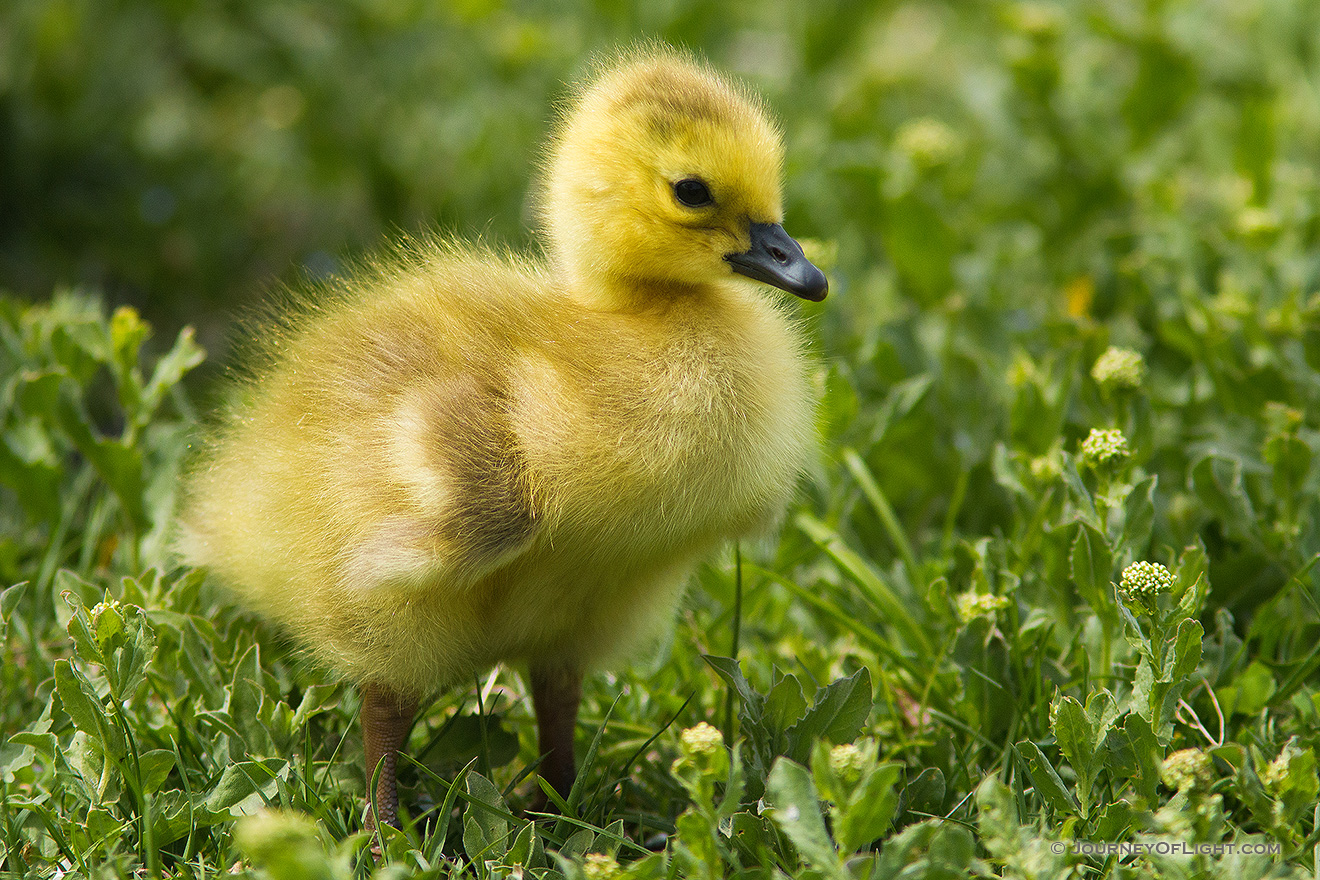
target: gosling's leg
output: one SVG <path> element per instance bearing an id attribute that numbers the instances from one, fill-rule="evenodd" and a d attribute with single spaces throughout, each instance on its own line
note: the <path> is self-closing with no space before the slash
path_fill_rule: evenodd
<path id="1" fill-rule="evenodd" d="M 367 818 L 368 828 L 374 828 L 380 822 L 398 827 L 398 799 L 396 773 L 397 756 L 412 723 L 417 707 L 417 701 L 382 685 L 368 684 L 362 687 L 362 705 L 360 718 L 366 759 L 366 777 L 368 788 L 379 764 L 379 779 Z"/>
<path id="2" fill-rule="evenodd" d="M 539 749 L 543 757 L 538 773 L 566 800 L 574 783 L 576 772 L 573 746 L 575 725 L 581 697 L 582 672 L 574 665 L 532 664 L 530 670 L 533 704 L 539 727 Z M 537 797 L 537 802 L 544 808 L 543 798 Z"/>

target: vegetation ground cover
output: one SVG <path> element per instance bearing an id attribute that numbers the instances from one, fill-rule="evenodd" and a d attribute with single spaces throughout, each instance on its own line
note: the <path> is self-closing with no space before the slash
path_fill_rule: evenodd
<path id="1" fill-rule="evenodd" d="M 18 1 L 0 10 L 0 202 L 0 284 L 0 515 L 0 870 L 12 876 L 314 876 L 815 877 L 1311 877 L 1320 856 L 1316 748 L 1320 740 L 1320 467 L 1320 171 L 1320 8 L 1304 0 L 1226 2 L 934 3 L 712 4 L 244 3 L 213 5 Z M 262 298 L 282 272 L 327 273 L 394 230 L 435 226 L 516 244 L 525 241 L 524 197 L 548 105 L 593 53 L 646 35 L 688 45 L 753 82 L 784 121 L 788 223 L 831 273 L 832 298 L 806 308 L 820 399 L 821 454 L 775 541 L 737 548 L 704 568 L 658 654 L 590 681 L 579 736 L 585 772 L 559 819 L 530 824 L 520 815 L 535 754 L 525 684 L 507 668 L 435 702 L 415 729 L 405 779 L 416 822 L 385 837 L 379 866 L 361 832 L 357 696 L 168 557 L 177 473 L 209 408 L 235 304 Z"/>

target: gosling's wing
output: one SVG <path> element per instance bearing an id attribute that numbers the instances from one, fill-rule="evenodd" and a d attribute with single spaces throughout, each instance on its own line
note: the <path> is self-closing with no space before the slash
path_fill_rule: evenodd
<path id="1" fill-rule="evenodd" d="M 525 460 L 510 416 L 510 366 L 530 327 L 541 327 L 544 279 L 534 271 L 503 264 L 492 255 L 465 255 L 424 243 L 344 282 L 343 289 L 317 289 L 294 297 L 251 355 L 254 364 L 206 459 L 190 480 L 188 559 L 214 567 L 256 605 L 277 614 L 302 605 L 305 595 L 383 589 L 465 589 L 518 556 L 534 541 L 542 519 L 534 510 Z"/>
<path id="2" fill-rule="evenodd" d="M 507 396 L 496 379 L 477 375 L 456 375 L 407 388 L 382 415 L 379 450 L 383 452 L 380 515 L 368 517 L 349 544 L 344 579 L 362 588 L 383 586 L 465 588 L 520 555 L 535 538 L 540 520 L 533 508 L 526 463 L 509 417 Z"/>

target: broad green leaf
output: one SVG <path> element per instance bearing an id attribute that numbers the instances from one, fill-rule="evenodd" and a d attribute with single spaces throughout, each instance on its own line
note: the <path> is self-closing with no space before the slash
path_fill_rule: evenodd
<path id="1" fill-rule="evenodd" d="M 924 876 L 950 880 L 954 878 L 975 876 L 976 839 L 970 830 L 961 824 L 937 819 L 932 819 L 909 826 L 885 840 L 874 870 L 870 876 L 872 880 L 904 880 Z M 921 873 L 916 872 L 922 869 L 928 869 Z"/>
<path id="2" fill-rule="evenodd" d="M 46 369 L 29 371 L 17 377 L 18 381 L 14 393 L 14 404 L 29 417 L 41 417 L 49 415 L 55 411 L 63 384 L 68 374 L 62 370 Z"/>
<path id="3" fill-rule="evenodd" d="M 229 693 L 228 715 L 241 733 L 247 750 L 250 754 L 272 756 L 277 752 L 269 733 L 261 723 L 262 707 L 266 699 L 258 645 L 252 644 L 235 665 Z"/>
<path id="4" fill-rule="evenodd" d="M 61 750 L 57 758 L 57 768 L 65 763 L 76 776 L 77 780 L 70 780 L 68 773 L 60 773 L 68 781 L 73 781 L 89 803 L 106 805 L 115 803 L 122 794 L 122 777 L 114 761 L 107 757 L 101 740 L 80 730 L 74 734 L 66 748 Z"/>
<path id="5" fill-rule="evenodd" d="M 795 675 L 790 673 L 782 677 L 771 689 L 764 702 L 764 713 L 763 717 L 768 728 L 779 738 L 802 719 L 807 710 L 807 704 L 801 684 Z M 776 743 L 776 748 L 782 748 L 782 744 Z"/>
<path id="6" fill-rule="evenodd" d="M 1172 639 L 1172 648 L 1166 656 L 1165 676 L 1170 682 L 1181 683 L 1196 670 L 1201 658 L 1204 630 L 1198 621 L 1191 619 L 1183 619 Z"/>
<path id="7" fill-rule="evenodd" d="M 1085 711 L 1079 702 L 1072 697 L 1060 695 L 1054 701 L 1051 707 L 1051 727 L 1059 746 L 1065 757 L 1074 768 L 1085 763 L 1094 750 L 1089 723 Z"/>
<path id="8" fill-rule="evenodd" d="M 746 680 L 737 661 L 733 659 L 711 655 L 702 655 L 703 660 L 732 687 L 744 705 L 757 708 L 756 714 L 758 722 L 763 714 L 761 710 L 764 700 L 751 686 Z"/>
<path id="9" fill-rule="evenodd" d="M 109 658 L 114 650 L 122 646 L 124 642 L 124 619 L 116 602 L 108 601 L 95 608 L 92 623 L 95 642 L 101 657 Z"/>
<path id="10" fill-rule="evenodd" d="M 585 854 L 590 851 L 595 842 L 596 836 L 594 832 L 589 829 L 583 828 L 572 834 L 559 850 L 560 856 L 571 861 L 581 861 Z"/>
<path id="11" fill-rule="evenodd" d="M 911 813 L 939 814 L 943 810 L 947 787 L 944 772 L 939 767 L 927 767 L 908 782 L 901 793 L 900 806 L 905 816 Z"/>
<path id="12" fill-rule="evenodd" d="M 279 780 L 287 777 L 289 770 L 286 760 L 269 758 L 259 761 L 243 761 L 227 764 L 216 784 L 206 796 L 204 804 L 207 809 L 216 812 L 228 811 L 231 816 L 249 815 L 272 803 L 277 792 Z"/>
<path id="13" fill-rule="evenodd" d="M 314 715 L 333 708 L 339 704 L 338 696 L 340 692 L 340 685 L 326 684 L 324 685 L 312 685 L 306 688 L 292 720 L 292 726 L 296 729 L 302 729 Z"/>
<path id="14" fill-rule="evenodd" d="M 147 668 L 155 654 L 157 641 L 155 631 L 141 608 L 126 605 L 105 611 L 118 618 L 118 633 L 112 636 L 118 642 L 108 654 L 103 646 L 107 662 L 106 673 L 114 692 L 123 700 L 131 699 L 144 679 Z"/>
<path id="15" fill-rule="evenodd" d="M 1052 727 L 1059 747 L 1077 775 L 1077 798 L 1083 818 L 1089 818 L 1093 804 L 1092 786 L 1104 763 L 1105 755 L 1103 744 L 1118 717 L 1118 708 L 1111 694 L 1102 690 L 1090 695 L 1085 708 L 1073 698 L 1065 696 L 1057 697 L 1051 709 Z"/>
<path id="16" fill-rule="evenodd" d="M 145 791 L 154 792 L 159 790 L 176 763 L 176 755 L 172 750 L 164 749 L 157 749 L 146 752 L 139 756 L 138 763 L 141 774 L 141 781 Z"/>
<path id="17" fill-rule="evenodd" d="M 102 654 L 91 620 L 86 608 L 76 596 L 69 595 L 64 597 L 72 607 L 72 615 L 66 627 L 79 657 L 85 662 L 103 665 L 106 661 Z"/>
<path id="18" fill-rule="evenodd" d="M 28 590 L 29 582 L 23 581 L 0 591 L 0 621 L 7 622 Z"/>
<path id="19" fill-rule="evenodd" d="M 1211 454 L 1201 459 L 1191 468 L 1191 483 L 1198 496 L 1231 536 L 1244 539 L 1248 537 L 1258 518 L 1244 484 L 1243 463 L 1238 459 Z"/>
<path id="20" fill-rule="evenodd" d="M 77 668 L 67 660 L 56 660 L 54 671 L 56 687 L 65 710 L 78 728 L 87 735 L 96 739 L 102 748 L 113 758 L 121 760 L 127 756 L 127 746 L 121 731 L 108 716 L 102 703 L 92 686 Z"/>
<path id="21" fill-rule="evenodd" d="M 903 767 L 897 764 L 884 764 L 877 767 L 860 782 L 859 789 L 850 803 L 840 809 L 834 827 L 834 834 L 843 853 L 855 852 L 867 847 L 887 833 L 898 805 L 898 794 L 894 789 Z"/>
<path id="22" fill-rule="evenodd" d="M 755 691 L 746 680 L 737 662 L 729 658 L 702 655 L 706 663 L 731 687 L 739 699 L 739 717 L 742 734 L 748 738 L 750 746 L 744 753 L 755 768 L 754 780 L 762 777 L 770 763 L 779 752 L 778 736 L 770 728 L 765 719 L 765 698 Z"/>
<path id="23" fill-rule="evenodd" d="M 1160 773 L 1164 755 L 1164 751 L 1153 731 L 1149 722 L 1135 713 L 1128 713 L 1120 730 L 1133 759 L 1133 766 L 1127 776 L 1136 791 L 1144 800 L 1147 806 L 1158 803 L 1157 786 L 1160 781 Z"/>
<path id="24" fill-rule="evenodd" d="M 1072 577 L 1082 598 L 1094 609 L 1099 610 L 1109 607 L 1108 593 L 1113 571 L 1112 555 L 1107 541 L 1101 531 L 1083 522 L 1078 524 L 1069 559 Z"/>
<path id="25" fill-rule="evenodd" d="M 718 813 L 721 822 L 729 821 L 734 814 L 738 811 L 745 797 L 747 786 L 747 775 L 744 761 L 742 757 L 744 742 L 736 742 L 733 747 L 729 763 L 729 771 Z"/>
<path id="26" fill-rule="evenodd" d="M 1124 523 L 1121 545 L 1134 556 L 1140 557 L 1149 543 L 1155 515 L 1154 494 L 1157 482 L 1157 475 L 1151 475 L 1137 483 L 1131 490 L 1124 501 Z"/>
<path id="27" fill-rule="evenodd" d="M 1109 841 L 1125 839 L 1140 816 L 1129 803 L 1124 800 L 1120 800 L 1106 805 L 1099 811 L 1095 819 L 1096 837 L 1102 840 Z"/>
<path id="28" fill-rule="evenodd" d="M 1164 744 L 1169 744 L 1173 733 L 1173 721 L 1179 701 L 1191 682 L 1188 677 L 1194 672 L 1200 660 L 1203 631 L 1199 623 L 1189 619 L 1183 619 L 1175 634 L 1168 637 L 1159 649 L 1163 656 L 1163 668 L 1157 672 L 1150 657 L 1143 655 L 1138 665 L 1134 679 L 1133 697 L 1143 718 L 1149 721 L 1159 741 Z"/>
<path id="29" fill-rule="evenodd" d="M 487 860 L 504 858 L 509 846 L 509 824 L 505 817 L 508 809 L 499 791 L 492 783 L 479 773 L 469 772 L 465 779 L 468 802 L 463 821 L 463 847 L 470 860 L 477 864 Z"/>
<path id="30" fill-rule="evenodd" d="M 54 734 L 46 732 L 20 731 L 9 737 L 9 742 L 17 745 L 28 746 L 34 749 L 47 760 L 53 758 L 58 746 L 58 739 Z M 0 766 L 0 770 L 6 769 Z"/>
<path id="31" fill-rule="evenodd" d="M 1026 768 L 1038 795 L 1056 812 L 1070 815 L 1077 813 L 1077 807 L 1057 772 L 1036 744 L 1028 740 L 1017 742 L 1015 747 Z"/>
<path id="32" fill-rule="evenodd" d="M 801 764 L 781 757 L 775 763 L 767 780 L 766 795 L 769 816 L 792 842 L 806 864 L 833 880 L 848 880 L 848 875 L 826 829 L 824 819 L 820 811 L 819 800 L 809 771 Z"/>
<path id="33" fill-rule="evenodd" d="M 262 726 L 271 739 L 273 750 L 276 754 L 287 754 L 294 748 L 297 742 L 293 725 L 294 711 L 287 703 L 281 700 L 268 700 L 263 702 L 259 719 Z"/>
<path id="34" fill-rule="evenodd" d="M 1104 534 L 1104 525 L 1100 520 L 1095 504 L 1094 498 L 1082 479 L 1077 469 L 1076 458 L 1064 452 L 1061 475 L 1068 490 L 1069 497 L 1078 505 L 1077 512 L 1079 521 L 1100 533 Z"/>
<path id="35" fill-rule="evenodd" d="M 505 864 L 512 866 L 527 866 L 532 857 L 534 850 L 534 841 L 536 837 L 534 833 L 534 822 L 523 822 L 515 836 L 513 842 L 503 860 Z"/>
<path id="36" fill-rule="evenodd" d="M 58 519 L 60 508 L 60 487 L 62 472 L 48 443 L 44 442 L 45 448 L 32 453 L 28 443 L 23 442 L 21 427 L 0 438 L 0 485 L 9 487 L 30 517 L 40 521 L 52 521 Z M 29 441 L 37 439 L 30 436 Z M 40 437 L 39 429 L 35 429 Z"/>
<path id="37" fill-rule="evenodd" d="M 1206 588 L 1206 575 L 1209 564 L 1205 548 L 1198 538 L 1197 543 L 1185 547 L 1179 557 L 1175 572 L 1175 580 L 1172 596 L 1179 603 L 1178 610 L 1182 617 L 1197 617 L 1201 610 Z"/>
<path id="38" fill-rule="evenodd" d="M 1254 659 L 1241 674 L 1237 676 L 1230 685 L 1216 689 L 1216 699 L 1226 716 L 1237 714 L 1252 716 L 1257 714 L 1269 703 L 1278 685 L 1269 667 Z"/>
<path id="39" fill-rule="evenodd" d="M 837 744 L 851 741 L 858 736 L 873 706 L 873 694 L 869 670 L 862 666 L 850 677 L 837 680 L 819 691 L 812 706 L 800 721 L 787 731 L 789 750 L 788 756 L 799 763 L 809 760 L 814 743 L 821 739 Z"/>
<path id="40" fill-rule="evenodd" d="M 180 643 L 181 651 L 176 656 L 176 661 L 181 666 L 189 681 L 200 693 L 204 707 L 213 710 L 220 710 L 225 705 L 226 691 L 219 677 L 214 658 L 208 649 L 195 619 L 190 618 L 183 627 Z"/>
<path id="41" fill-rule="evenodd" d="M 1179 615 L 1189 618 L 1194 618 L 1199 615 L 1204 608 L 1206 596 L 1208 592 L 1208 584 L 1205 574 L 1199 574 L 1194 582 L 1181 593 L 1176 610 Z"/>
<path id="42" fill-rule="evenodd" d="M 98 368 L 109 360 L 108 334 L 94 324 L 90 313 L 84 321 L 62 323 L 54 328 L 50 336 L 51 351 L 59 365 L 65 369 L 73 381 L 80 385 L 85 385 L 91 380 Z"/>
<path id="43" fill-rule="evenodd" d="M 108 811 L 100 807 L 93 807 L 88 810 L 86 818 L 86 829 L 89 837 L 94 845 L 108 846 L 116 839 L 121 836 L 128 826 L 125 822 L 118 820 Z"/>
<path id="44" fill-rule="evenodd" d="M 470 759 L 482 755 L 487 757 L 492 767 L 503 766 L 516 758 L 518 750 L 517 734 L 506 722 L 505 718 L 498 714 L 482 716 L 474 712 L 466 712 L 450 719 L 430 745 L 428 753 L 443 756 L 446 764 L 465 763 Z M 303 711 L 300 705 L 298 715 L 302 715 Z"/>

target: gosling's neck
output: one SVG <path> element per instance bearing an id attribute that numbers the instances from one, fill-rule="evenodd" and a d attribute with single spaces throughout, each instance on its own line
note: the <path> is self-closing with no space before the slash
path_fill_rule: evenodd
<path id="1" fill-rule="evenodd" d="M 633 315 L 660 315 L 676 308 L 690 307 L 719 298 L 719 285 L 680 282 L 678 281 L 611 276 L 580 272 L 568 273 L 565 287 L 569 296 L 582 308 L 597 312 Z"/>
<path id="2" fill-rule="evenodd" d="M 597 254 L 581 247 L 579 239 L 590 238 L 590 231 L 573 226 L 576 221 L 563 218 L 559 224 L 578 234 L 555 233 L 553 225 L 543 233 L 544 257 L 550 274 L 557 279 L 569 298 L 580 307 L 595 312 L 639 315 L 662 313 L 675 306 L 708 298 L 720 284 L 651 277 L 631 271 L 634 267 L 614 256 Z"/>

